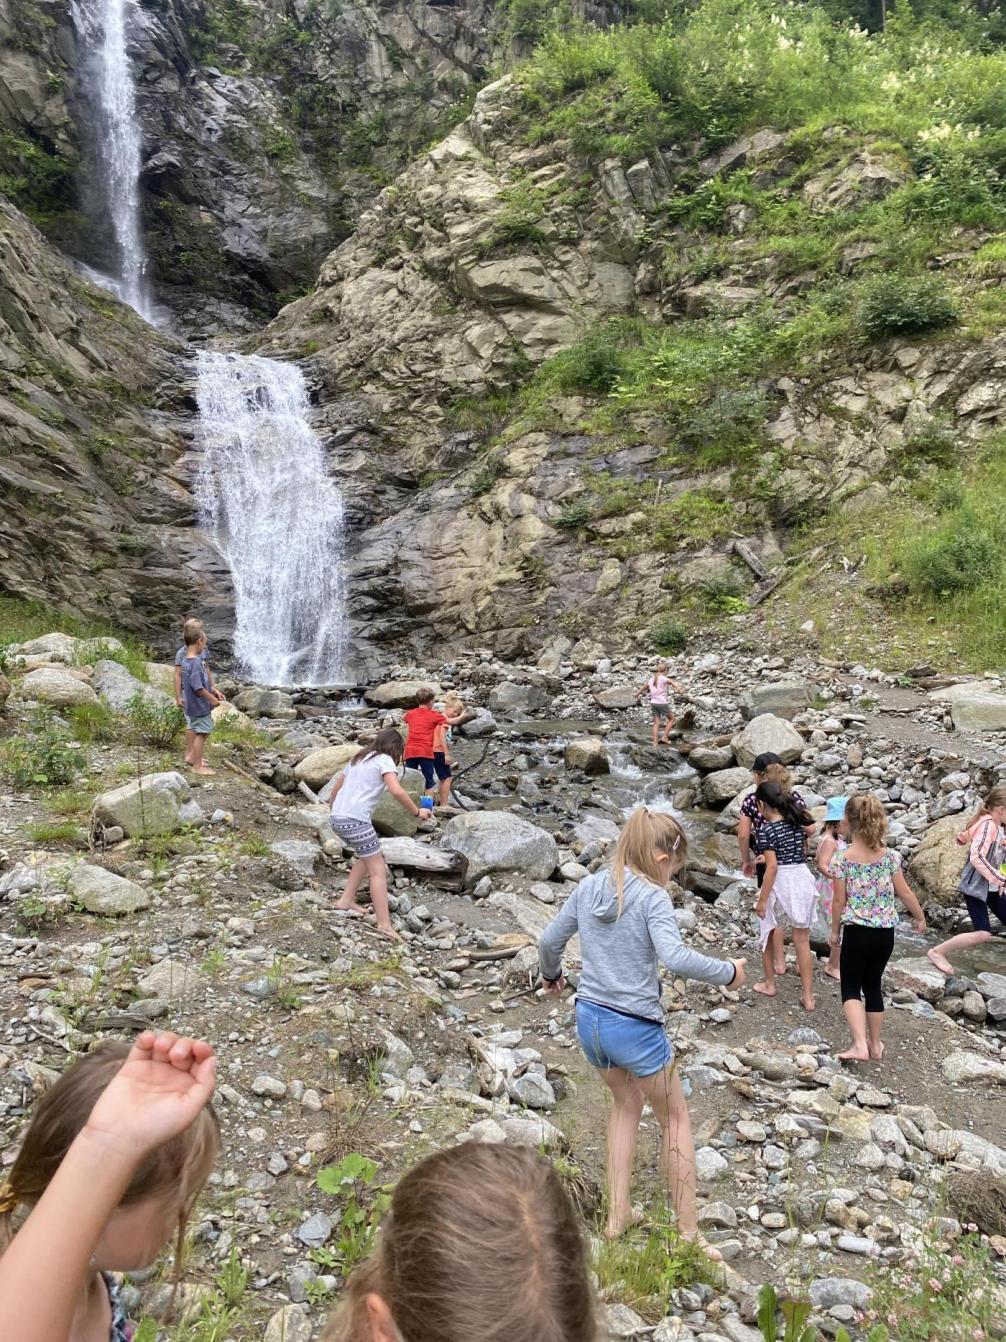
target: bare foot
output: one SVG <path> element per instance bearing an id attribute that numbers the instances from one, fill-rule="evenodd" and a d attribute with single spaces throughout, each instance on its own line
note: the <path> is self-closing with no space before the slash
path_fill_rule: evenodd
<path id="1" fill-rule="evenodd" d="M 868 1061 L 870 1058 L 868 1048 L 859 1049 L 853 1047 L 837 1055 L 840 1060 L 847 1061 Z"/>
<path id="2" fill-rule="evenodd" d="M 941 954 L 937 948 L 933 948 L 927 951 L 927 957 L 934 966 L 947 976 L 953 975 L 954 971 L 952 966 L 945 956 Z"/>
<path id="3" fill-rule="evenodd" d="M 351 917 L 362 918 L 366 917 L 366 911 L 360 906 L 353 902 L 345 904 L 340 901 L 333 906 L 333 912 L 345 914 Z"/>
<path id="4" fill-rule="evenodd" d="M 191 767 L 194 762 L 190 756 L 186 755 L 184 758 L 185 765 Z"/>
<path id="5" fill-rule="evenodd" d="M 869 1046 L 869 1055 L 872 1060 L 879 1061 L 883 1058 L 885 1050 L 885 1044 L 881 1041 L 874 1046 Z"/>
<path id="6" fill-rule="evenodd" d="M 377 924 L 377 931 L 386 938 L 393 941 L 401 941 L 400 935 L 390 924 L 386 925 Z"/>
<path id="7" fill-rule="evenodd" d="M 618 1239 L 630 1229 L 642 1223 L 644 1217 L 641 1211 L 633 1209 L 627 1217 L 609 1217 L 605 1232 L 605 1239 L 612 1240 Z"/>
<path id="8" fill-rule="evenodd" d="M 775 996 L 777 991 L 774 985 L 766 981 L 762 981 L 753 985 L 753 990 L 758 993 L 770 997 Z"/>
<path id="9" fill-rule="evenodd" d="M 801 994 L 801 1003 L 805 1011 L 811 1012 L 815 1010 L 816 1006 L 816 997 L 812 994 Z"/>
<path id="10" fill-rule="evenodd" d="M 780 964 L 776 964 L 774 968 L 774 972 L 776 976 L 783 976 L 787 971 L 787 967 L 785 961 Z"/>
<path id="11" fill-rule="evenodd" d="M 840 971 L 827 966 L 824 971 L 825 975 L 837 981 L 840 980 Z"/>
<path id="12" fill-rule="evenodd" d="M 203 776 L 215 776 L 216 771 L 204 765 L 199 767 L 194 767 L 193 771 L 196 775 Z"/>
<path id="13" fill-rule="evenodd" d="M 684 1234 L 683 1238 L 690 1242 L 704 1253 L 706 1257 L 715 1262 L 723 1262 L 722 1253 L 713 1245 L 699 1232 L 691 1234 Z"/>

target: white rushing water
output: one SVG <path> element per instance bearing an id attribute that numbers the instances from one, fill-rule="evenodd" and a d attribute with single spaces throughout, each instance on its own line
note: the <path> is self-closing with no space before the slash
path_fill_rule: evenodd
<path id="1" fill-rule="evenodd" d="M 343 675 L 344 603 L 344 514 L 341 493 L 327 473 L 324 450 L 312 427 L 304 375 L 295 365 L 265 358 L 203 351 L 197 357 L 197 393 L 202 459 L 197 488 L 200 510 L 230 568 L 234 584 L 236 609 L 235 652 L 245 672 L 258 683 L 318 685 L 338 682 Z"/>
<path id="2" fill-rule="evenodd" d="M 148 321 L 152 318 L 145 276 L 146 263 L 140 216 L 140 174 L 142 158 L 142 137 L 127 47 L 128 19 L 134 0 L 82 0 L 75 9 L 78 27 L 87 46 L 96 107 L 95 146 L 98 159 L 100 189 L 114 236 L 117 270 L 109 287 Z"/>

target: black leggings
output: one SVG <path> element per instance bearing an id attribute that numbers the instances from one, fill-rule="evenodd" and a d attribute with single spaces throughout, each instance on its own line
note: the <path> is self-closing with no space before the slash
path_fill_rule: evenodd
<path id="1" fill-rule="evenodd" d="M 885 1010 L 881 983 L 884 971 L 894 949 L 894 929 L 873 927 L 854 923 L 843 924 L 840 960 L 840 977 L 842 1001 L 865 999 L 865 1010 L 870 1013 L 881 1013 Z"/>

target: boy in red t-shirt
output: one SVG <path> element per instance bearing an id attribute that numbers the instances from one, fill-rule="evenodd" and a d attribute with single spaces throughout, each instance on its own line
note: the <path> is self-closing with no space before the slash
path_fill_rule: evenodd
<path id="1" fill-rule="evenodd" d="M 404 762 L 406 767 L 420 770 L 424 777 L 427 792 L 432 792 L 438 779 L 442 780 L 451 776 L 450 765 L 435 759 L 434 739 L 438 728 L 447 725 L 454 725 L 463 720 L 465 715 L 463 709 L 454 716 L 446 715 L 433 709 L 432 704 L 435 698 L 435 690 L 424 687 L 417 694 L 417 707 L 406 712 L 403 719 L 408 731 Z"/>

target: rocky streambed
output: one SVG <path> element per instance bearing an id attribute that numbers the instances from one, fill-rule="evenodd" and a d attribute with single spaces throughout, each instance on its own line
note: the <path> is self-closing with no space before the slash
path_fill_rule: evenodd
<path id="1" fill-rule="evenodd" d="M 104 649 L 53 636 L 11 654 L 3 746 L 38 739 L 37 703 L 50 703 L 83 767 L 71 788 L 16 787 L 0 798 L 0 997 L 0 1130 L 7 1164 L 31 1101 L 70 1055 L 104 1033 L 127 1033 L 152 1021 L 214 1038 L 220 1049 L 224 1154 L 198 1214 L 184 1303 L 193 1318 L 223 1318 L 227 1337 L 306 1340 L 318 1330 L 347 1270 L 343 1199 L 316 1186 L 319 1171 L 358 1153 L 376 1167 L 357 1190 L 363 1204 L 426 1150 L 461 1136 L 542 1144 L 556 1155 L 591 1221 L 603 1181 L 605 1091 L 576 1049 L 571 1004 L 534 997 L 535 938 L 579 877 L 605 862 L 625 811 L 638 801 L 675 807 L 691 834 L 692 864 L 674 898 L 685 937 L 714 954 L 754 956 L 751 890 L 737 880 L 733 826 L 750 754 L 774 747 L 790 764 L 808 803 L 869 786 L 886 801 L 891 832 L 934 923 L 956 919 L 954 833 L 977 795 L 998 777 L 1001 737 L 959 730 L 939 686 L 899 686 L 869 669 L 757 656 L 728 642 L 671 666 L 689 693 L 673 749 L 654 753 L 636 692 L 651 664 L 640 658 L 609 661 L 588 646 L 553 646 L 534 667 L 501 663 L 486 651 L 438 668 L 389 667 L 384 684 L 307 691 L 229 684 L 232 707 L 211 752 L 216 777 L 187 781 L 166 749 L 137 743 L 128 705 L 137 692 L 159 704 L 166 672 L 152 665 L 140 683 Z M 896 1310 L 906 1321 L 942 1293 L 962 1302 L 944 1336 L 1004 1335 L 1006 1226 L 973 1189 L 1006 1174 L 1000 1115 L 1006 1072 L 1006 959 L 997 940 L 956 979 L 944 980 L 906 937 L 888 977 L 891 999 L 883 1063 L 842 1067 L 834 1056 L 846 1039 L 835 983 L 821 976 L 815 1013 L 802 1011 L 792 971 L 771 1004 L 750 994 L 668 981 L 665 1000 L 696 1129 L 703 1227 L 725 1256 L 724 1270 L 641 1288 L 597 1245 L 599 1281 L 614 1335 L 739 1342 L 755 1339 L 756 1289 L 765 1281 L 810 1301 L 818 1328 L 864 1336 Z M 348 863 L 325 825 L 324 787 L 368 727 L 396 719 L 425 679 L 458 690 L 477 712 L 456 740 L 458 806 L 443 810 L 434 836 L 417 836 L 404 812 L 384 815 L 398 945 L 330 912 Z M 163 1331 L 166 1294 L 156 1274 L 128 1285 L 133 1312 Z M 646 1125 L 636 1188 L 649 1216 L 659 1186 L 655 1127 Z M 107 740 L 84 740 L 75 704 L 104 704 L 114 718 Z"/>

